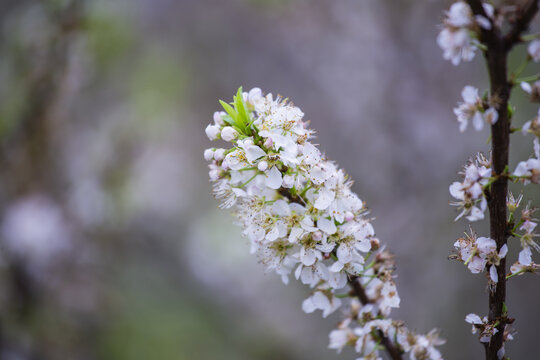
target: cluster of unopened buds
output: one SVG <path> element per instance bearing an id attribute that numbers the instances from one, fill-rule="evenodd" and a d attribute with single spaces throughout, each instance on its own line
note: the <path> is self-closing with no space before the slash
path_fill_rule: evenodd
<path id="1" fill-rule="evenodd" d="M 400 300 L 394 281 L 392 256 L 381 246 L 367 215 L 366 206 L 351 189 L 352 181 L 335 163 L 327 159 L 311 141 L 314 133 L 303 120 L 304 113 L 286 99 L 263 94 L 260 89 L 255 88 L 246 93 L 240 89 L 231 103 L 220 102 L 225 111 L 214 113 L 214 124 L 207 125 L 206 132 L 210 140 L 223 140 L 231 144 L 228 148 L 208 148 L 203 155 L 210 164 L 210 176 L 216 197 L 221 200 L 221 208 L 234 207 L 236 217 L 251 245 L 251 252 L 271 271 L 275 271 L 287 284 L 290 274 L 312 288 L 311 295 L 302 303 L 302 309 L 308 313 L 321 309 L 324 318 L 341 307 L 347 318 L 330 335 L 330 347 L 339 350 L 346 346 L 353 346 L 363 359 L 379 359 L 383 340 L 389 338 L 400 352 L 410 352 L 411 359 L 442 359 L 435 346 L 442 343 L 434 331 L 426 335 L 417 334 L 407 329 L 402 323 L 389 318 L 391 310 L 399 306 Z"/>
<path id="2" fill-rule="evenodd" d="M 521 129 L 524 134 L 534 134 L 534 157 L 518 163 L 513 172 L 506 170 L 500 175 L 493 174 L 491 160 L 480 154 L 466 165 L 462 172 L 463 180 L 452 184 L 449 188 L 450 194 L 457 200 L 450 204 L 456 206 L 460 211 L 455 220 L 465 217 L 468 221 L 472 222 L 484 219 L 491 187 L 499 176 L 504 176 L 513 181 L 521 181 L 526 185 L 530 183 L 540 183 L 540 108 L 539 115 L 523 125 Z M 495 11 L 492 5 L 482 2 L 484 15 L 474 15 L 470 6 L 465 1 L 458 1 L 453 3 L 446 13 L 442 29 L 437 40 L 443 51 L 443 57 L 457 66 L 462 60 L 467 61 L 473 60 L 476 49 L 487 50 L 486 46 L 479 41 L 481 33 L 496 28 L 500 29 L 505 19 L 504 11 Z M 473 274 L 487 272 L 492 290 L 500 280 L 497 268 L 508 252 L 508 246 L 504 244 L 498 248 L 496 241 L 488 237 L 478 237 L 471 229 L 470 233 L 459 239 L 454 243 L 457 253 L 453 257 L 464 263 Z M 539 221 L 531 217 L 535 210 L 528 205 L 522 210 L 520 219 L 515 219 L 514 215 L 519 207 L 522 199 L 522 195 L 516 198 L 510 193 L 507 199 L 507 206 L 509 215 L 508 224 L 511 236 L 520 239 L 521 247 L 518 261 L 511 266 L 510 272 L 505 279 L 528 272 L 536 273 L 540 268 L 532 259 L 532 250 L 540 251 L 540 247 L 533 239 L 539 235 L 533 233 Z M 454 109 L 460 132 L 464 132 L 470 121 L 476 130 L 483 130 L 485 122 L 493 126 L 499 119 L 499 114 L 495 108 L 499 99 L 492 99 L 486 94 L 480 98 L 477 87 L 467 86 L 462 91 L 462 101 Z M 475 314 L 468 314 L 465 320 L 473 325 L 473 333 L 480 332 L 480 342 L 489 343 L 492 336 L 498 331 L 496 322 L 489 322 L 487 317 L 482 318 Z M 520 84 L 522 89 L 529 94 L 532 102 L 540 102 L 540 82 L 537 75 L 522 81 L 513 78 L 514 84 Z M 521 73 L 529 61 L 540 62 L 540 38 L 529 39 L 527 58 L 514 77 Z M 505 327 L 504 341 L 512 339 L 510 324 L 506 322 Z M 504 358 L 504 342 L 498 353 L 499 359 Z"/>

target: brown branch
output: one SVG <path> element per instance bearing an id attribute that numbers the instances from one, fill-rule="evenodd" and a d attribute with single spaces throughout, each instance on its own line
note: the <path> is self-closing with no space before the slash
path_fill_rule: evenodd
<path id="1" fill-rule="evenodd" d="M 381 330 L 377 330 L 377 335 L 380 339 L 381 343 L 385 348 L 388 354 L 392 360 L 402 360 L 403 351 L 386 336 Z M 357 276 L 352 276 L 348 278 L 348 283 L 351 288 L 351 294 L 357 297 L 363 305 L 374 303 L 366 294 L 364 289 L 359 280 Z"/>
<path id="2" fill-rule="evenodd" d="M 538 11 L 538 0 L 529 0 L 525 6 L 521 8 L 518 14 L 517 19 L 514 25 L 508 34 L 504 38 L 506 49 L 509 50 L 517 43 L 521 42 L 521 34 L 527 30 L 531 21 L 535 16 Z"/>

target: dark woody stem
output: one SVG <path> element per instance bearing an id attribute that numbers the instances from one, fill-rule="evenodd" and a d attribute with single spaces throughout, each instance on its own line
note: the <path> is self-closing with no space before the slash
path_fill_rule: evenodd
<path id="1" fill-rule="evenodd" d="M 493 175 L 496 179 L 491 186 L 488 201 L 490 217 L 490 237 L 496 241 L 498 250 L 507 243 L 508 235 L 506 196 L 508 191 L 508 177 L 504 175 L 508 165 L 509 151 L 510 119 L 508 109 L 508 103 L 512 86 L 507 77 L 507 59 L 508 53 L 516 43 L 520 41 L 521 33 L 527 29 L 530 22 L 538 10 L 538 0 L 531 0 L 519 10 L 517 19 L 509 33 L 505 36 L 494 26 L 489 30 L 481 29 L 480 40 L 486 47 L 484 54 L 487 63 L 490 82 L 490 104 L 498 110 L 499 117 L 497 122 L 491 127 L 492 141 L 492 167 Z M 504 331 L 505 325 L 511 322 L 503 310 L 506 297 L 506 260 L 504 257 L 497 266 L 498 283 L 494 285 L 489 294 L 489 307 L 488 318 L 491 323 L 499 323 L 496 327 L 498 331 L 485 346 L 486 354 L 486 360 L 499 360 L 497 353 L 504 345 Z M 481 0 L 467 0 L 475 15 L 486 15 Z"/>

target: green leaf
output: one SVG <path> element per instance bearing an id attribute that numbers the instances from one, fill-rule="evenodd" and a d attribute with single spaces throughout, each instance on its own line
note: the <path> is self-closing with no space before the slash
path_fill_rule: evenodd
<path id="1" fill-rule="evenodd" d="M 235 125 L 239 124 L 238 123 L 238 115 L 234 108 L 224 101 L 220 100 L 219 101 L 220 103 L 224 109 L 230 117 Z"/>

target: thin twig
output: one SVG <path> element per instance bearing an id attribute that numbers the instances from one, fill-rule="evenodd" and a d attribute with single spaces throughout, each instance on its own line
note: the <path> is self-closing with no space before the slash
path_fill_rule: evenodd
<path id="1" fill-rule="evenodd" d="M 529 0 L 527 4 L 521 9 L 518 15 L 517 20 L 512 28 L 508 34 L 504 37 L 505 44 L 507 51 L 511 49 L 517 43 L 521 42 L 521 37 L 522 33 L 528 29 L 530 23 L 535 16 L 538 11 L 538 0 Z"/>

